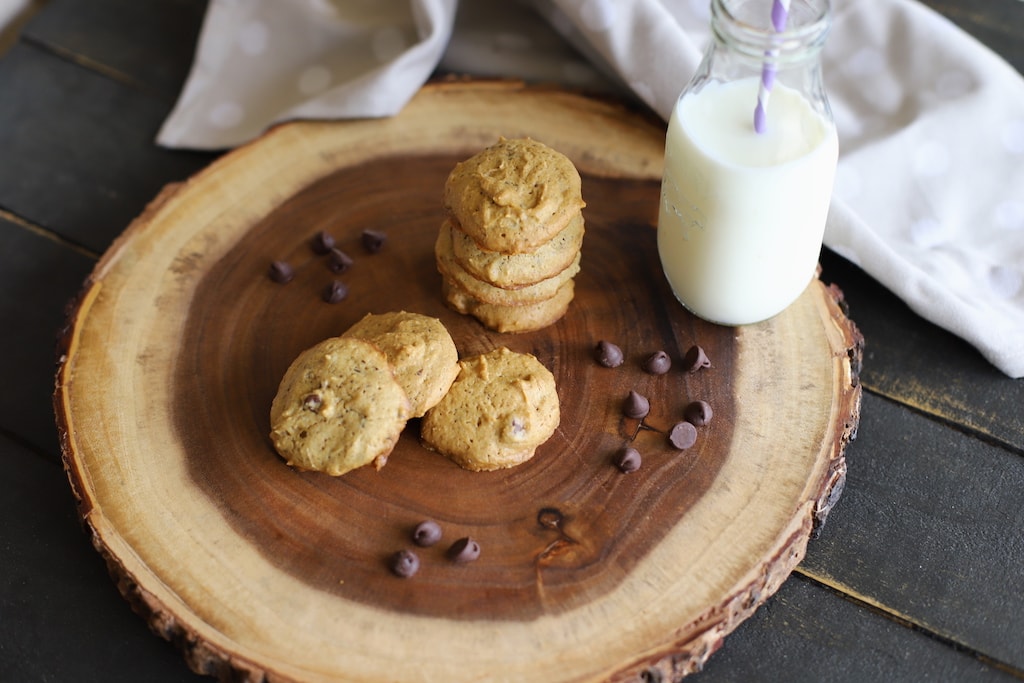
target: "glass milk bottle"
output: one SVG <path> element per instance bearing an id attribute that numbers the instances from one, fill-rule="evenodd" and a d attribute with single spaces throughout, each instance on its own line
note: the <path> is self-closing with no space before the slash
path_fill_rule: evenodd
<path id="1" fill-rule="evenodd" d="M 831 19 L 827 0 L 711 0 L 713 41 L 695 75 L 678 98 L 668 126 L 658 226 L 658 247 L 663 269 L 676 297 L 689 311 L 711 322 L 730 325 L 754 323 L 774 316 L 798 298 L 815 275 L 838 155 L 837 135 L 821 79 L 820 54 Z"/>

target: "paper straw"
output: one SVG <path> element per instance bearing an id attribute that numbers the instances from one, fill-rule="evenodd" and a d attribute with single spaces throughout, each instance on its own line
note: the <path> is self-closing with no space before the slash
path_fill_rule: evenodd
<path id="1" fill-rule="evenodd" d="M 770 50 L 765 53 L 767 58 L 763 65 L 754 115 L 754 129 L 760 135 L 767 129 L 766 110 L 770 93 L 773 87 L 777 68 L 774 60 L 778 53 L 778 50 Z M 785 29 L 789 10 L 790 0 L 773 0 L 771 15 L 773 27 L 776 33 L 782 33 Z"/>

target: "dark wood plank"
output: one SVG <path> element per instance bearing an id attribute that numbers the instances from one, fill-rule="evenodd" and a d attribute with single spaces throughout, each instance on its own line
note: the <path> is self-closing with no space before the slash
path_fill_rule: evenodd
<path id="1" fill-rule="evenodd" d="M 174 646 L 151 634 L 118 593 L 99 555 L 94 551 L 78 520 L 62 469 L 0 435 L 0 516 L 6 521 L 0 525 L 0 639 L 0 682 L 66 681 L 151 681 L 155 683 L 180 683 L 203 680 L 191 673 Z"/>
<path id="2" fill-rule="evenodd" d="M 24 34 L 26 39 L 40 44 L 82 64 L 124 79 L 142 89 L 151 91 L 170 101 L 175 100 L 186 78 L 207 4 L 206 0 L 94 0 L 85 3 L 75 0 L 49 0 L 46 8 L 27 25 Z"/>
<path id="3" fill-rule="evenodd" d="M 826 249 L 822 254 L 823 281 L 836 283 L 843 289 L 851 314 L 866 339 L 864 363 L 861 379 L 864 386 L 870 390 L 940 419 L 976 432 L 983 437 L 1005 445 L 1019 453 L 1024 452 L 1024 381 L 1010 379 L 985 360 L 976 349 L 961 339 L 929 323 L 913 312 L 892 293 L 857 267 Z"/>
<path id="4" fill-rule="evenodd" d="M 970 437 L 868 393 L 864 400 L 859 437 L 847 451 L 848 469 L 847 485 L 839 504 L 833 510 L 821 536 L 812 543 L 799 571 L 922 628 L 1005 664 L 1024 677 L 1024 509 L 1019 496 L 1024 487 L 1024 458 Z"/>
<path id="5" fill-rule="evenodd" d="M 710 659 L 702 672 L 686 680 L 695 683 L 750 681 L 776 681 L 790 683 L 818 683 L 822 681 L 884 681 L 888 683 L 917 683 L 921 681 L 969 681 L 977 683 L 1007 682 L 1018 680 L 1015 676 L 979 660 L 970 653 L 957 651 L 923 633 L 906 628 L 810 580 L 794 576 L 752 617 L 727 638 L 721 650 Z"/>
<path id="6" fill-rule="evenodd" d="M 22 42 L 0 59 L 0 171 L 0 207 L 100 253 L 168 182 L 182 180 L 209 163 L 214 155 L 163 150 L 153 145 L 153 137 L 170 107 L 169 103 Z"/>
<path id="7" fill-rule="evenodd" d="M 927 5 L 944 15 L 963 29 L 1000 54 L 1019 71 L 1024 72 L 1024 41 L 1021 36 L 1024 29 L 1024 3 L 1012 0 L 972 0 L 968 2 L 961 0 L 922 0 L 923 4 Z"/>
<path id="8" fill-rule="evenodd" d="M 5 329 L 0 338 L 0 374 L 4 379 L 0 386 L 0 430 L 47 453 L 57 462 L 59 455 L 51 398 L 54 382 L 56 344 L 59 330 L 64 323 L 64 306 L 77 292 L 93 264 L 93 259 L 8 220 L 0 214 L 0 254 L 7 255 L 0 270 L 0 317 Z"/>

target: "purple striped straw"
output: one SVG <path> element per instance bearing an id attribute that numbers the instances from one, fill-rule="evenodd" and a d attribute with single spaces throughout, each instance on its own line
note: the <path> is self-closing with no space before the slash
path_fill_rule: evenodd
<path id="1" fill-rule="evenodd" d="M 776 74 L 776 66 L 773 59 L 778 55 L 778 50 L 770 50 L 765 53 L 768 58 L 763 64 L 754 116 L 754 129 L 759 134 L 764 133 L 767 127 L 766 114 L 766 109 L 770 93 L 773 87 Z M 771 15 L 773 27 L 776 33 L 782 33 L 785 29 L 789 10 L 790 0 L 773 0 Z"/>

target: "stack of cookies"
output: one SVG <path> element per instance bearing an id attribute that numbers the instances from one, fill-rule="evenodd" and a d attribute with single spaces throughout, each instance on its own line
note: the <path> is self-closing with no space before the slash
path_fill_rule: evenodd
<path id="1" fill-rule="evenodd" d="M 434 249 L 438 268 L 442 276 L 445 301 L 460 313 L 472 315 L 487 327 L 498 332 L 529 332 L 554 323 L 565 314 L 574 295 L 573 277 L 579 272 L 584 226 L 580 176 L 569 158 L 545 145 L 528 138 L 510 140 L 501 138 L 498 143 L 456 165 L 447 179 L 444 190 L 445 217 Z"/>

